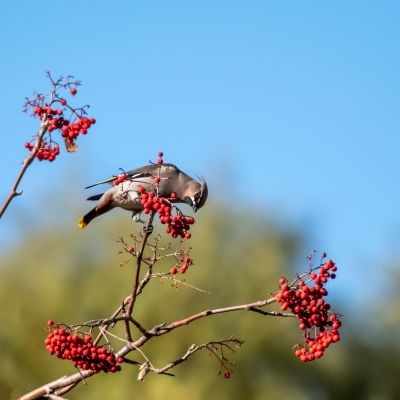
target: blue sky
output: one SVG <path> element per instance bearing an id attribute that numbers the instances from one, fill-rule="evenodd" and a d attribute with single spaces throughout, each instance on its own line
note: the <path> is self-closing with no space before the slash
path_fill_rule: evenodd
<path id="1" fill-rule="evenodd" d="M 44 73 L 47 68 L 55 75 L 72 74 L 85 83 L 76 99 L 92 105 L 91 114 L 99 121 L 88 136 L 79 141 L 79 153 L 72 155 L 63 153 L 55 164 L 35 163 L 20 187 L 26 191 L 11 207 L 0 228 L 0 243 L 8 243 L 19 211 L 34 214 L 35 200 L 53 185 L 71 184 L 70 173 L 81 197 L 81 187 L 117 172 L 119 167 L 127 169 L 144 164 L 161 149 L 167 158 L 192 174 L 203 174 L 210 182 L 211 194 L 221 201 L 246 203 L 253 199 L 262 212 L 275 214 L 285 223 L 309 232 L 309 246 L 328 251 L 343 267 L 342 283 L 357 284 L 360 270 L 371 274 L 398 253 L 400 224 L 399 206 L 399 98 L 400 88 L 399 25 L 400 7 L 397 1 L 342 1 L 328 2 L 306 1 L 151 1 L 80 2 L 72 0 L 61 9 L 57 4 L 41 6 L 29 1 L 7 2 L 0 6 L 0 85 L 2 92 L 0 103 L 2 150 L 0 160 L 1 179 L 0 196 L 4 198 L 26 153 L 23 144 L 37 128 L 36 122 L 21 113 L 22 100 L 35 90 L 43 91 L 48 88 Z M 75 206 L 65 213 L 77 214 Z"/>

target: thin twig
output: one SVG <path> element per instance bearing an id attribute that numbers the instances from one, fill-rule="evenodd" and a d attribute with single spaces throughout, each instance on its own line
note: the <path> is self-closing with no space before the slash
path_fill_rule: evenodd
<path id="1" fill-rule="evenodd" d="M 228 340 L 210 342 L 199 345 L 192 344 L 188 349 L 184 355 L 161 368 L 155 368 L 150 363 L 149 370 L 156 374 L 165 374 L 171 376 L 175 375 L 165 372 L 187 360 L 194 354 L 200 350 L 207 349 L 212 352 L 222 365 L 225 366 L 227 360 L 222 354 L 223 360 L 221 360 L 219 355 L 215 353 L 214 348 L 217 348 L 217 346 L 222 350 L 223 346 L 228 347 L 233 353 L 234 349 L 228 344 L 232 343 L 237 347 L 241 346 L 244 342 L 238 339 L 226 339 Z"/>

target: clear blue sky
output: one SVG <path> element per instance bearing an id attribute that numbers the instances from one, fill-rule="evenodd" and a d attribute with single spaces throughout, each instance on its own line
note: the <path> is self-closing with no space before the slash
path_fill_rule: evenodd
<path id="1" fill-rule="evenodd" d="M 77 194 L 87 184 L 117 172 L 119 166 L 127 169 L 142 165 L 161 148 L 167 158 L 192 174 L 203 174 L 210 181 L 211 193 L 222 201 L 245 201 L 254 197 L 261 209 L 276 214 L 287 224 L 306 229 L 310 236 L 310 247 L 326 250 L 342 265 L 341 282 L 357 282 L 359 271 L 367 271 L 370 277 L 399 247 L 400 215 L 398 209 L 400 201 L 399 181 L 400 3 L 396 1 L 298 1 L 113 1 L 80 2 L 72 0 L 60 7 L 57 3 L 41 4 L 29 1 L 3 2 L 0 11 L 0 82 L 1 148 L 0 167 L 2 182 L 0 194 L 3 199 L 25 154 L 24 141 L 29 139 L 37 124 L 20 112 L 24 97 L 48 88 L 43 72 L 49 68 L 55 75 L 72 74 L 84 82 L 77 99 L 92 105 L 92 114 L 99 121 L 88 136 L 79 142 L 79 152 L 75 155 L 62 154 L 54 165 L 36 163 L 21 184 L 26 193 L 15 202 L 1 224 L 0 243 L 11 234 L 18 208 L 28 212 L 35 199 L 69 171 L 76 175 Z"/>

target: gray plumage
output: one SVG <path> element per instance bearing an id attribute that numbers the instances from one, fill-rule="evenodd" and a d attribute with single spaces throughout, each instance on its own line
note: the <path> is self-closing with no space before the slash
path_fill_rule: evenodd
<path id="1" fill-rule="evenodd" d="M 127 178 L 120 183 L 109 188 L 105 193 L 89 197 L 88 200 L 98 200 L 97 205 L 77 222 L 82 229 L 93 219 L 116 207 L 119 207 L 132 212 L 132 216 L 136 221 L 140 221 L 140 214 L 143 209 L 138 191 L 140 186 L 149 191 L 155 190 L 155 184 L 154 177 L 159 175 L 160 179 L 158 187 L 158 196 L 169 199 L 174 191 L 177 195 L 173 202 L 189 204 L 195 212 L 205 204 L 208 194 L 207 186 L 205 181 L 197 181 L 183 172 L 173 164 L 164 164 L 162 165 L 152 164 L 126 172 Z M 114 182 L 115 177 L 109 179 L 87 187 L 89 188 L 106 183 Z"/>

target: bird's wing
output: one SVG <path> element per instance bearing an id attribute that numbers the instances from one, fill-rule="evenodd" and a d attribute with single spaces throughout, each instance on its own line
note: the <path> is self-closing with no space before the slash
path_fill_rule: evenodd
<path id="1" fill-rule="evenodd" d="M 160 166 L 156 164 L 151 164 L 145 166 L 134 169 L 126 172 L 130 180 L 131 179 L 137 179 L 146 177 L 155 176 L 159 170 Z M 109 183 L 115 180 L 117 176 L 113 176 L 103 181 L 85 187 L 85 190 L 102 184 Z M 162 164 L 167 170 L 171 169 L 175 170 L 179 172 L 179 169 L 175 165 L 171 164 Z"/>
<path id="2" fill-rule="evenodd" d="M 180 171 L 178 167 L 177 167 L 173 164 L 167 163 L 165 163 L 161 165 L 161 166 L 157 164 L 151 164 L 126 172 L 131 178 L 136 176 L 137 175 L 142 175 L 137 177 L 149 176 L 153 176 L 157 175 L 160 169 L 160 168 L 165 171 L 168 172 L 172 172 L 179 173 Z"/>

